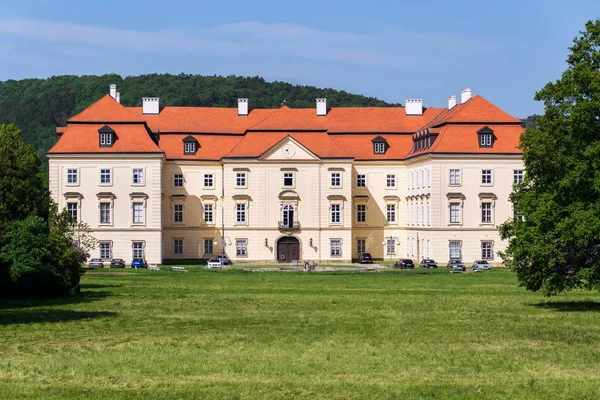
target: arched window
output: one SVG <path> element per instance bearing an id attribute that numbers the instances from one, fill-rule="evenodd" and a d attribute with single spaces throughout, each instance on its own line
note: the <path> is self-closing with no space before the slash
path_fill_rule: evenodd
<path id="1" fill-rule="evenodd" d="M 287 228 L 293 228 L 294 222 L 294 209 L 293 205 L 289 204 L 287 204 L 283 206 L 282 211 L 282 218 L 283 226 Z"/>

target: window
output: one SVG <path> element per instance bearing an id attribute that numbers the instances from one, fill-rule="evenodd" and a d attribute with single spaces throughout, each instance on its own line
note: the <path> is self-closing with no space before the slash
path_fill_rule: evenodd
<path id="1" fill-rule="evenodd" d="M 286 187 L 293 187 L 294 185 L 294 173 L 292 172 L 284 172 L 283 177 L 283 186 Z"/>
<path id="2" fill-rule="evenodd" d="M 449 244 L 449 258 L 454 259 L 460 259 L 461 257 L 461 242 L 459 241 L 450 241 Z"/>
<path id="3" fill-rule="evenodd" d="M 374 153 L 377 154 L 381 154 L 385 153 L 385 143 L 380 142 L 376 142 L 375 144 L 374 142 Z"/>
<path id="4" fill-rule="evenodd" d="M 522 182 L 523 180 L 524 175 L 524 171 L 521 169 L 515 169 L 517 170 L 513 170 L 513 184 L 518 184 Z"/>
<path id="5" fill-rule="evenodd" d="M 213 254 L 213 240 L 211 239 L 204 239 L 204 253 L 207 254 Z"/>
<path id="6" fill-rule="evenodd" d="M 356 177 L 356 187 L 366 187 L 366 175 L 362 174 L 358 174 Z"/>
<path id="7" fill-rule="evenodd" d="M 112 133 L 108 132 L 101 132 L 100 135 L 100 146 L 104 147 L 108 147 L 112 146 Z"/>
<path id="8" fill-rule="evenodd" d="M 213 223 L 213 205 L 211 204 L 205 204 L 204 207 L 204 222 L 207 223 Z"/>
<path id="9" fill-rule="evenodd" d="M 183 174 L 174 174 L 173 186 L 176 187 L 183 187 L 184 185 L 184 183 Z"/>
<path id="10" fill-rule="evenodd" d="M 386 255 L 394 255 L 396 252 L 396 240 L 394 239 L 386 239 Z"/>
<path id="11" fill-rule="evenodd" d="M 341 221 L 341 205 L 339 204 L 332 204 L 331 207 L 331 223 L 340 223 Z"/>
<path id="12" fill-rule="evenodd" d="M 491 223 L 492 221 L 492 203 L 488 202 L 483 202 L 485 203 L 481 203 L 481 211 L 482 209 L 481 222 L 484 223 Z"/>
<path id="13" fill-rule="evenodd" d="M 133 223 L 136 224 L 143 224 L 144 222 L 144 204 L 140 202 L 135 202 L 137 203 L 133 203 Z"/>
<path id="14" fill-rule="evenodd" d="M 331 187 L 341 187 L 341 173 L 339 172 L 332 172 L 331 175 Z"/>
<path id="15" fill-rule="evenodd" d="M 132 257 L 133 259 L 140 258 L 144 258 L 144 242 L 139 241 L 136 241 L 132 242 Z"/>
<path id="16" fill-rule="evenodd" d="M 100 223 L 103 224 L 110 224 L 111 222 L 111 203 L 109 203 L 103 202 L 105 203 L 100 203 Z"/>
<path id="17" fill-rule="evenodd" d="M 247 221 L 246 204 L 241 203 L 237 203 L 239 204 L 236 204 L 236 222 L 239 223 L 246 223 Z"/>
<path id="18" fill-rule="evenodd" d="M 283 227 L 288 228 L 293 228 L 294 226 L 294 209 L 293 205 L 289 204 L 285 204 L 282 209 L 282 223 Z"/>
<path id="19" fill-rule="evenodd" d="M 460 203 L 450 203 L 450 223 L 460 223 Z"/>
<path id="20" fill-rule="evenodd" d="M 480 134 L 480 147 L 491 147 L 492 145 L 492 134 L 490 133 L 483 133 L 485 134 Z"/>
<path id="21" fill-rule="evenodd" d="M 144 183 L 144 169 L 142 168 L 133 168 L 132 171 L 132 183 L 135 185 L 143 185 Z"/>
<path id="22" fill-rule="evenodd" d="M 204 174 L 204 187 L 209 188 L 215 187 L 214 186 L 214 179 L 213 174 Z"/>
<path id="23" fill-rule="evenodd" d="M 330 253 L 331 257 L 341 257 L 342 255 L 341 243 L 341 239 L 330 239 Z"/>
<path id="24" fill-rule="evenodd" d="M 357 254 L 360 255 L 366 252 L 366 240 L 364 239 L 357 239 Z"/>
<path id="25" fill-rule="evenodd" d="M 449 184 L 452 185 L 457 185 L 457 186 L 461 184 L 460 177 L 460 169 L 450 169 L 449 172 L 450 176 L 449 177 Z"/>
<path id="26" fill-rule="evenodd" d="M 481 184 L 486 185 L 491 185 L 492 183 L 492 170 L 488 169 L 483 169 L 485 170 L 481 170 Z"/>
<path id="27" fill-rule="evenodd" d="M 183 239 L 174 239 L 173 242 L 173 251 L 174 255 L 183 255 Z"/>
<path id="28" fill-rule="evenodd" d="M 396 205 L 392 204 L 388 204 L 386 207 L 386 218 L 388 223 L 395 223 L 396 221 Z"/>
<path id="29" fill-rule="evenodd" d="M 174 207 L 174 222 L 177 223 L 182 223 L 183 221 L 183 205 L 181 204 L 175 204 Z"/>
<path id="30" fill-rule="evenodd" d="M 396 186 L 396 175 L 390 174 L 388 174 L 386 178 L 386 187 L 389 188 L 395 188 Z"/>
<path id="31" fill-rule="evenodd" d="M 247 240 L 245 239 L 236 239 L 236 256 L 239 257 L 246 257 L 247 255 Z"/>
<path id="32" fill-rule="evenodd" d="M 493 242 L 489 241 L 484 241 L 482 242 L 481 243 L 481 258 L 485 260 L 488 259 L 488 260 L 493 259 Z"/>
<path id="33" fill-rule="evenodd" d="M 366 222 L 366 205 L 364 204 L 358 204 L 357 207 L 357 222 L 362 223 Z"/>
<path id="34" fill-rule="evenodd" d="M 79 184 L 78 177 L 78 169 L 67 169 L 67 184 L 70 185 L 75 185 Z"/>
<path id="35" fill-rule="evenodd" d="M 100 241 L 99 244 L 100 254 L 100 258 L 103 260 L 108 260 L 112 258 L 111 253 L 112 243 L 108 241 Z"/>
<path id="36" fill-rule="evenodd" d="M 74 220 L 78 220 L 78 203 L 67 203 L 67 210 L 68 212 Z"/>
<path id="37" fill-rule="evenodd" d="M 104 185 L 108 185 L 111 184 L 111 169 L 101 169 L 100 172 L 100 184 Z"/>
<path id="38" fill-rule="evenodd" d="M 245 187 L 247 186 L 246 177 L 246 173 L 244 172 L 240 172 L 236 173 L 236 187 Z"/>
<path id="39" fill-rule="evenodd" d="M 192 156 L 195 152 L 196 148 L 196 144 L 195 142 L 187 141 L 189 142 L 184 142 L 184 154 L 189 155 L 191 154 Z"/>

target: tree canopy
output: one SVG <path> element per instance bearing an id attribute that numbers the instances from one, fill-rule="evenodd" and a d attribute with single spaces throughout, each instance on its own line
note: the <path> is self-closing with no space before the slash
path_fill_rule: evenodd
<path id="1" fill-rule="evenodd" d="M 526 172 L 524 182 L 516 186 L 512 196 L 517 217 L 501 226 L 501 237 L 509 239 L 509 245 L 504 255 L 505 262 L 516 271 L 521 284 L 531 291 L 540 290 L 547 295 L 553 295 L 573 288 L 600 289 L 600 20 L 586 22 L 585 31 L 575 38 L 567 61 L 568 68 L 557 81 L 549 83 L 535 95 L 535 99 L 544 103 L 545 113 L 537 118 L 535 126 L 527 129 L 520 140 Z"/>

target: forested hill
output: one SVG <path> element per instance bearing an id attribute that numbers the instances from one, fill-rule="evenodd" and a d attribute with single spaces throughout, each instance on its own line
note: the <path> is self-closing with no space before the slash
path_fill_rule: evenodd
<path id="1" fill-rule="evenodd" d="M 170 106 L 198 106 L 237 107 L 237 97 L 248 97 L 251 108 L 277 108 L 283 103 L 293 108 L 315 107 L 315 98 L 324 97 L 328 99 L 328 106 L 401 106 L 397 104 L 390 104 L 372 97 L 367 97 L 333 89 L 321 89 L 311 86 L 294 85 L 283 82 L 268 82 L 259 77 L 216 76 L 155 74 L 122 78 L 115 74 L 99 76 L 57 76 L 46 79 L 28 79 L 17 81 L 11 80 L 0 83 L 0 123 L 14 123 L 23 131 L 26 143 L 31 144 L 41 156 L 56 142 L 55 127 L 65 125 L 67 119 L 81 111 L 107 93 L 109 84 L 115 83 L 121 95 L 121 104 L 128 106 L 140 106 L 142 96 L 156 96 L 161 98 L 161 105 Z"/>

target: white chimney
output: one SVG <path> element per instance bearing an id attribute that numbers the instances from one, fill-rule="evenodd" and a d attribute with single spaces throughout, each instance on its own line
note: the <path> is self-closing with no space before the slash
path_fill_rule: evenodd
<path id="1" fill-rule="evenodd" d="M 405 111 L 406 115 L 422 116 L 423 112 L 423 103 L 422 99 L 406 99 L 405 104 Z"/>
<path id="2" fill-rule="evenodd" d="M 110 96 L 116 99 L 116 92 L 117 94 L 116 88 L 116 84 L 110 84 L 109 87 L 109 92 Z"/>
<path id="3" fill-rule="evenodd" d="M 159 113 L 160 107 L 159 98 L 157 97 L 144 97 L 142 98 L 143 104 L 143 114 L 154 115 L 158 115 Z"/>
<path id="4" fill-rule="evenodd" d="M 327 99 L 325 98 L 317 98 L 316 101 L 316 110 L 317 116 L 326 116 L 327 114 Z"/>
<path id="5" fill-rule="evenodd" d="M 456 96 L 452 95 L 454 96 L 449 96 L 448 101 L 448 109 L 452 109 L 455 105 L 456 107 Z"/>
<path id="6" fill-rule="evenodd" d="M 247 116 L 248 114 L 248 98 L 238 98 L 238 116 Z"/>
<path id="7" fill-rule="evenodd" d="M 461 91 L 461 103 L 466 103 L 470 98 L 471 100 L 472 92 L 471 88 L 466 88 Z"/>
<path id="8" fill-rule="evenodd" d="M 116 92 L 116 96 L 115 100 L 119 103 L 120 103 L 120 92 Z"/>

